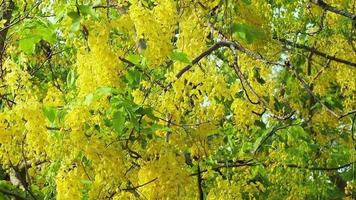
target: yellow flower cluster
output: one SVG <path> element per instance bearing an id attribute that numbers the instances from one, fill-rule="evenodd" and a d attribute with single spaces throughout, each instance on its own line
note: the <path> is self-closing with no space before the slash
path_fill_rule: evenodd
<path id="1" fill-rule="evenodd" d="M 94 92 L 97 88 L 99 86 L 119 87 L 121 85 L 120 76 L 123 69 L 122 62 L 119 62 L 119 54 L 113 51 L 111 46 L 109 44 L 109 36 L 111 28 L 110 24 L 103 25 L 105 26 L 96 25 L 100 31 L 96 33 L 94 32 L 89 34 L 88 43 L 90 49 L 88 53 L 85 49 L 80 49 L 77 56 L 77 71 L 79 76 L 77 80 L 77 85 L 80 90 L 80 95 L 85 95 Z"/>
<path id="2" fill-rule="evenodd" d="M 50 85 L 48 89 L 46 97 L 43 100 L 43 104 L 47 106 L 55 107 L 62 106 L 65 104 L 63 94 L 59 89 L 52 85 Z"/>
<path id="3" fill-rule="evenodd" d="M 84 183 L 80 180 L 86 180 L 88 179 L 85 174 L 84 170 L 80 167 L 76 166 L 71 167 L 73 168 L 65 169 L 60 169 L 60 170 L 56 177 L 56 181 L 57 199 L 59 200 L 80 199 L 82 198 L 82 191 L 84 187 Z"/>
<path id="4" fill-rule="evenodd" d="M 185 198 L 187 193 L 194 193 L 195 188 L 193 184 L 192 185 L 193 179 L 189 174 L 183 166 L 185 165 L 184 158 L 182 155 L 177 155 L 176 153 L 172 152 L 172 148 L 167 146 L 168 145 L 164 145 L 159 145 L 161 149 L 158 150 L 155 146 L 153 150 L 147 149 L 150 153 L 157 151 L 159 152 L 159 157 L 151 157 L 152 160 L 145 163 L 141 168 L 138 173 L 139 180 L 139 184 L 143 184 L 152 181 L 152 182 L 141 188 L 139 190 L 145 196 L 149 199 L 178 199 Z"/>
<path id="5" fill-rule="evenodd" d="M 162 64 L 163 64 L 172 51 L 172 45 L 171 41 L 173 37 L 177 22 L 177 10 L 175 1 L 165 0 L 159 0 L 154 3 L 156 3 L 155 7 L 151 10 L 143 6 L 140 0 L 131 0 L 132 6 L 130 6 L 130 16 L 135 25 L 136 33 L 136 40 L 139 50 L 144 50 L 144 55 L 147 59 L 149 63 L 149 67 L 157 67 Z M 142 46 L 147 46 L 146 49 Z M 145 44 L 139 44 L 141 43 L 147 43 Z"/>
<path id="6" fill-rule="evenodd" d="M 245 99 L 239 98 L 235 98 L 231 106 L 232 111 L 233 111 L 235 122 L 239 129 L 249 129 L 259 117 L 259 116 L 253 113 L 253 112 L 260 113 L 262 112 L 262 109 L 257 105 L 252 104 Z"/>

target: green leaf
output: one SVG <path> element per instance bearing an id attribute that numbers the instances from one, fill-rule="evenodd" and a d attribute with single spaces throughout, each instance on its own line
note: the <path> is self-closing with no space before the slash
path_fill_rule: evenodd
<path id="1" fill-rule="evenodd" d="M 157 124 L 153 124 L 150 128 L 152 132 L 154 132 L 158 130 L 167 131 L 172 131 L 171 128 L 168 127 L 163 125 Z"/>
<path id="2" fill-rule="evenodd" d="M 177 51 L 174 51 L 170 56 L 171 59 L 175 61 L 179 61 L 185 63 L 190 64 L 191 62 L 187 55 L 185 53 Z"/>
<path id="3" fill-rule="evenodd" d="M 98 87 L 100 88 L 96 89 L 95 94 L 97 97 L 106 96 L 114 93 L 117 91 L 113 88 L 111 87 Z"/>
<path id="4" fill-rule="evenodd" d="M 54 44 L 56 41 L 55 26 L 51 24 L 48 22 L 42 22 L 44 23 L 39 23 L 31 32 L 36 35 L 40 36 L 41 38 L 42 39 L 50 43 L 50 44 Z"/>
<path id="5" fill-rule="evenodd" d="M 66 82 L 67 80 L 67 85 L 70 87 L 74 86 L 75 80 L 75 74 L 73 68 L 72 71 L 71 69 L 67 75 Z"/>
<path id="6" fill-rule="evenodd" d="M 51 107 L 49 107 L 45 106 L 44 108 L 43 106 L 43 110 L 44 114 L 51 123 L 53 123 L 56 117 L 57 110 L 55 108 Z"/>
<path id="7" fill-rule="evenodd" d="M 89 94 L 85 97 L 84 104 L 86 105 L 90 105 L 92 103 L 94 96 L 91 92 L 90 94 Z"/>
<path id="8" fill-rule="evenodd" d="M 80 28 L 80 22 L 81 18 L 79 14 L 75 12 L 69 12 L 68 15 L 71 19 L 72 17 L 72 23 L 70 29 L 71 32 L 77 32 Z"/>
<path id="9" fill-rule="evenodd" d="M 158 120 L 158 119 L 153 113 L 153 109 L 150 107 L 139 107 L 136 112 L 141 115 L 143 114 L 150 118 L 150 119 L 154 120 Z"/>
<path id="10" fill-rule="evenodd" d="M 115 131 L 119 134 L 122 134 L 123 128 L 124 130 L 125 118 L 125 113 L 122 111 L 118 110 L 114 112 L 113 117 L 113 127 Z"/>
<path id="11" fill-rule="evenodd" d="M 72 21 L 72 26 L 71 24 L 70 31 L 73 32 L 77 32 L 80 28 L 80 18 L 77 19 Z"/>
<path id="12" fill-rule="evenodd" d="M 84 16 L 88 15 L 91 16 L 96 19 L 98 18 L 98 16 L 94 9 L 93 10 L 92 6 L 86 5 L 79 5 L 78 7 L 81 14 L 85 15 Z"/>
<path id="13" fill-rule="evenodd" d="M 33 54 L 35 51 L 35 47 L 37 43 L 41 40 L 41 37 L 39 36 L 33 35 L 35 36 L 31 36 L 21 39 L 19 42 L 19 47 L 24 53 L 29 54 Z"/>
<path id="14" fill-rule="evenodd" d="M 72 17 L 72 21 L 73 20 L 77 18 L 80 18 L 80 15 L 76 12 L 72 11 L 74 12 L 70 12 L 67 14 L 71 19 Z"/>
<path id="15" fill-rule="evenodd" d="M 266 124 L 262 121 L 259 120 L 255 120 L 254 124 L 259 127 L 263 129 L 267 128 L 266 127 Z"/>
<path id="16" fill-rule="evenodd" d="M 239 24 L 234 24 L 231 26 L 231 30 L 233 34 L 234 34 L 239 38 L 245 41 L 250 44 L 256 41 L 264 38 L 265 36 L 264 32 L 258 29 L 257 27 L 249 25 L 245 23 L 237 23 Z"/>
<path id="17" fill-rule="evenodd" d="M 262 85 L 266 83 L 264 79 L 261 77 L 260 73 L 260 69 L 256 67 L 255 66 L 253 70 L 254 74 L 254 77 L 257 81 L 259 83 Z"/>
<path id="18" fill-rule="evenodd" d="M 142 78 L 142 74 L 136 70 L 132 70 L 128 71 L 126 75 L 125 76 L 125 77 L 127 81 L 130 86 L 137 86 L 140 82 Z"/>
<path id="19" fill-rule="evenodd" d="M 140 65 L 141 60 L 141 56 L 139 55 L 133 54 L 129 54 L 126 58 L 126 59 L 136 65 Z"/>

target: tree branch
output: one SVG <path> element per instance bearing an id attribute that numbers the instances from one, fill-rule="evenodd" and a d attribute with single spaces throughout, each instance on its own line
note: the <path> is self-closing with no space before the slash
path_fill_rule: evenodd
<path id="1" fill-rule="evenodd" d="M 349 115 L 356 113 L 356 109 L 354 110 L 352 110 L 343 114 L 339 116 L 339 119 L 341 119 Z"/>
<path id="2" fill-rule="evenodd" d="M 300 77 L 296 69 L 292 66 L 291 67 L 295 76 L 302 84 L 305 89 L 312 98 L 313 98 L 323 106 L 328 112 L 334 116 L 339 119 L 340 117 L 339 115 L 332 110 L 327 106 L 315 95 L 314 94 L 310 88 L 309 86 L 304 79 L 302 79 L 301 75 Z"/>
<path id="3" fill-rule="evenodd" d="M 313 47 L 311 47 L 301 44 L 295 43 L 286 39 L 280 38 L 273 38 L 275 39 L 283 43 L 283 44 L 291 46 L 297 48 L 305 50 L 311 52 L 316 55 L 323 57 L 330 60 L 348 65 L 354 67 L 356 67 L 356 63 L 346 60 L 330 55 L 320 51 Z"/>
<path id="4" fill-rule="evenodd" d="M 183 68 L 176 74 L 176 78 L 178 79 L 186 72 L 192 68 L 194 64 L 197 64 L 200 60 L 209 55 L 216 50 L 225 47 L 229 48 L 233 47 L 242 52 L 255 59 L 260 61 L 265 64 L 274 65 L 284 65 L 278 62 L 271 61 L 263 57 L 259 54 L 253 52 L 245 48 L 238 43 L 237 42 L 227 41 L 220 41 L 211 46 L 210 48 L 203 52 L 192 60 L 191 64 L 189 64 Z"/>
<path id="5" fill-rule="evenodd" d="M 292 126 L 296 126 L 300 124 L 290 124 L 288 125 L 277 127 L 273 127 L 273 128 L 261 141 L 257 147 L 254 152 L 254 155 L 256 155 L 264 144 L 266 143 L 266 141 L 280 130 L 285 129 Z"/>
<path id="6" fill-rule="evenodd" d="M 323 171 L 335 171 L 346 168 L 347 167 L 351 166 L 356 163 L 356 161 L 354 161 L 340 166 L 338 167 L 315 167 L 305 166 L 301 166 L 294 164 L 287 164 L 286 166 L 290 168 L 306 169 L 310 170 Z"/>
<path id="7" fill-rule="evenodd" d="M 193 66 L 193 65 L 197 64 L 200 60 L 209 55 L 214 51 L 222 47 L 228 47 L 232 44 L 229 42 L 222 41 L 215 43 L 215 44 L 192 60 L 191 64 L 188 65 L 183 68 L 176 74 L 176 78 L 179 79 L 186 71 L 190 70 Z"/>
<path id="8" fill-rule="evenodd" d="M 197 181 L 199 194 L 199 198 L 200 200 L 204 200 L 204 195 L 202 187 L 202 183 L 203 179 L 202 179 L 200 167 L 199 163 L 198 162 L 197 177 Z"/>
<path id="9" fill-rule="evenodd" d="M 134 187 L 127 188 L 121 189 L 125 191 L 130 191 L 135 190 L 139 188 L 149 184 L 157 180 L 159 178 L 157 177 L 145 183 Z"/>
<path id="10" fill-rule="evenodd" d="M 342 10 L 332 6 L 326 3 L 322 0 L 312 0 L 312 4 L 313 3 L 317 5 L 323 9 L 327 11 L 333 12 L 333 13 L 347 17 L 351 19 L 352 20 L 356 20 L 356 14 L 354 14 L 345 10 Z"/>
<path id="11" fill-rule="evenodd" d="M 253 52 L 245 48 L 236 42 L 228 41 L 219 41 L 208 49 L 193 59 L 192 63 L 188 65 L 183 68 L 176 74 L 176 79 L 180 78 L 183 74 L 192 68 L 194 64 L 197 64 L 200 60 L 209 55 L 214 51 L 218 49 L 223 47 L 227 47 L 234 51 L 237 49 L 243 52 L 254 59 L 258 60 L 265 64 L 272 65 L 276 65 L 281 66 L 287 69 L 292 68 L 293 72 L 296 77 L 302 84 L 306 91 L 316 100 L 330 113 L 338 119 L 340 119 L 356 112 L 356 110 L 353 110 L 340 115 L 336 113 L 327 106 L 315 95 L 313 93 L 304 79 L 301 78 L 294 67 L 289 62 L 283 63 L 268 60 L 261 55 Z M 272 112 L 273 117 L 281 120 L 290 118 L 294 112 L 285 116 L 275 116 L 270 108 L 269 110 L 267 104 L 264 100 L 256 94 L 251 86 L 247 85 L 251 91 L 258 99 L 264 106 L 267 109 Z M 330 60 L 341 62 L 345 64 L 347 63 L 352 66 L 356 66 L 356 63 L 354 63 L 347 61 L 331 56 L 325 54 L 327 58 Z M 313 48 L 308 47 L 301 45 L 302 46 L 313 50 L 313 53 L 319 55 L 323 54 L 325 53 L 320 52 Z M 238 69 L 237 70 L 234 66 L 234 70 L 241 79 Z M 288 44 L 292 42 L 285 40 Z M 171 83 L 168 85 L 170 86 L 173 84 Z"/>

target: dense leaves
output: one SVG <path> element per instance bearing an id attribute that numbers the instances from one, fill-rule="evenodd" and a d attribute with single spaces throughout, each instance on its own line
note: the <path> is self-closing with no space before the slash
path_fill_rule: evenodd
<path id="1" fill-rule="evenodd" d="M 356 199 L 356 37 L 355 1 L 350 0 L 262 0 L 258 1 L 194 0 L 73 0 L 61 1 L 36 0 L 1 0 L 0 8 L 0 199 L 242 199 Z"/>

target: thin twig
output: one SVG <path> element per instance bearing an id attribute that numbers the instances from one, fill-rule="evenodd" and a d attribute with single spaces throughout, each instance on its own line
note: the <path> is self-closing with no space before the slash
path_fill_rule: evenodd
<path id="1" fill-rule="evenodd" d="M 330 55 L 320 51 L 313 47 L 311 47 L 301 44 L 295 43 L 286 39 L 280 38 L 274 38 L 286 45 L 292 46 L 292 47 L 309 51 L 309 52 L 313 52 L 314 54 L 336 62 L 342 63 L 353 67 L 356 67 L 356 63 L 346 60 Z"/>
<path id="2" fill-rule="evenodd" d="M 301 166 L 294 164 L 288 164 L 284 166 L 286 166 L 290 168 L 294 168 L 303 169 L 311 170 L 328 171 L 335 171 L 346 168 L 347 167 L 351 166 L 356 163 L 356 161 L 354 161 L 340 166 L 338 167 L 315 167 L 305 166 Z"/>
<path id="3" fill-rule="evenodd" d="M 147 185 L 157 180 L 159 178 L 157 177 L 145 183 L 134 187 L 126 188 L 122 189 L 122 190 L 127 191 L 135 190 L 142 187 Z"/>
<path id="4" fill-rule="evenodd" d="M 280 130 L 285 129 L 292 126 L 296 126 L 300 124 L 289 124 L 287 125 L 286 125 L 278 127 L 273 127 L 271 131 L 263 138 L 257 147 L 254 152 L 254 156 L 256 156 L 256 155 L 260 150 L 262 146 L 266 143 L 266 141 Z"/>

